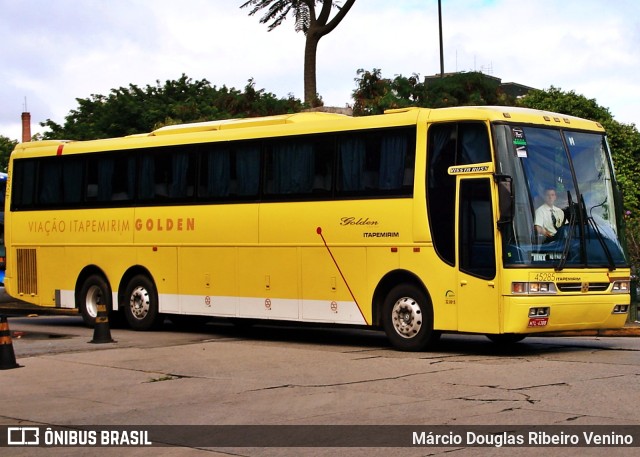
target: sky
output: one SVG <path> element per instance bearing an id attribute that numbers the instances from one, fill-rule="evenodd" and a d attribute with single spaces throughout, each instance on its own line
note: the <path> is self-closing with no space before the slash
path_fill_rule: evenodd
<path id="1" fill-rule="evenodd" d="M 291 95 L 303 100 L 303 70 L 304 34 L 295 32 L 292 17 L 272 32 L 246 9 L 239 9 L 244 0 L 0 0 L 0 135 L 17 140 L 21 138 L 20 114 L 26 109 L 32 115 L 32 133 L 43 132 L 38 123 L 50 119 L 62 125 L 67 114 L 78 107 L 76 98 L 88 98 L 93 94 L 107 95 L 111 89 L 133 84 L 142 87 L 180 78 L 183 73 L 194 80 L 206 79 L 213 85 L 243 89 L 251 77 L 256 87 L 281 97 Z M 442 0 L 444 72 L 479 71 L 501 79 L 540 89 L 555 87 L 583 95 L 609 110 L 618 122 L 640 124 L 640 2 L 636 0 Z M 358 0 L 338 27 L 320 40 L 317 57 L 317 87 L 326 107 L 352 105 L 358 69 L 380 69 L 383 77 L 439 74 L 440 66 L 437 0 Z"/>

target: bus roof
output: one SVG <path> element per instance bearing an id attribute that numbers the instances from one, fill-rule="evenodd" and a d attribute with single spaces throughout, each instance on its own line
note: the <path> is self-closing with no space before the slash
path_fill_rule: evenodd
<path id="1" fill-rule="evenodd" d="M 604 131 L 603 127 L 597 122 L 569 115 L 548 111 L 521 107 L 501 106 L 462 106 L 460 107 L 455 107 L 435 109 L 430 110 L 429 121 L 466 118 L 471 119 L 485 119 L 489 121 L 500 121 L 542 125 L 571 127 L 578 129 L 600 131 Z"/>
<path id="2" fill-rule="evenodd" d="M 206 131 L 231 129 L 289 124 L 301 122 L 321 121 L 343 119 L 350 117 L 341 114 L 317 112 L 306 112 L 302 113 L 250 118 L 241 118 L 222 120 L 185 124 L 166 126 L 153 131 L 150 135 L 156 136 L 161 135 L 199 132 Z"/>
<path id="3" fill-rule="evenodd" d="M 466 106 L 434 109 L 414 107 L 388 110 L 382 115 L 353 117 L 341 114 L 320 112 L 306 112 L 262 117 L 221 120 L 166 126 L 148 133 L 138 134 L 117 138 L 83 141 L 50 140 L 21 143 L 16 146 L 14 153 L 19 157 L 24 153 L 31 156 L 42 155 L 61 154 L 63 149 L 65 154 L 119 149 L 140 148 L 152 146 L 204 142 L 209 141 L 259 138 L 263 137 L 333 131 L 346 131 L 356 129 L 377 128 L 406 125 L 414 125 L 421 120 L 425 122 L 438 122 L 468 120 L 520 123 L 561 127 L 604 132 L 602 126 L 596 122 L 557 113 L 518 107 L 494 106 Z"/>

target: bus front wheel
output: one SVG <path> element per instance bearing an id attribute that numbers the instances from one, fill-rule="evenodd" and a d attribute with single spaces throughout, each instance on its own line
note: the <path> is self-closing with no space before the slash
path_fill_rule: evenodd
<path id="1" fill-rule="evenodd" d="M 84 281 L 77 298 L 77 306 L 82 316 L 84 323 L 90 327 L 94 327 L 98 311 L 98 305 L 105 305 L 107 312 L 110 312 L 112 308 L 112 300 L 109 285 L 102 276 L 93 274 Z"/>
<path id="2" fill-rule="evenodd" d="M 159 313 L 158 296 L 156 288 L 154 284 L 147 276 L 141 275 L 136 275 L 129 283 L 126 289 L 124 300 L 124 307 L 126 320 L 130 327 L 135 330 L 148 330 L 156 328 L 163 322 L 163 316 Z"/>
<path id="3" fill-rule="evenodd" d="M 391 289 L 386 298 L 383 307 L 383 327 L 392 345 L 398 349 L 406 351 L 418 351 L 423 350 L 436 341 L 439 334 L 433 330 L 433 311 L 427 295 L 419 288 L 410 284 L 402 284 Z"/>

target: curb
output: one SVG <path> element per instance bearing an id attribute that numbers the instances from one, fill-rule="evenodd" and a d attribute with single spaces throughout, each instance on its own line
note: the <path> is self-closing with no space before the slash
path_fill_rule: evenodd
<path id="1" fill-rule="evenodd" d="M 529 336 L 560 337 L 587 336 L 616 337 L 640 337 L 640 326 L 636 323 L 631 323 L 622 328 L 618 329 L 583 330 L 571 331 L 552 332 L 548 333 L 532 334 Z"/>

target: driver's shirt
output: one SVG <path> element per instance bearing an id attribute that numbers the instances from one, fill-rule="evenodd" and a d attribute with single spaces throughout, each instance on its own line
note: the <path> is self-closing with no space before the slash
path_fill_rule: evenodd
<path id="1" fill-rule="evenodd" d="M 542 204 L 536 211 L 534 224 L 542 227 L 550 232 L 552 236 L 556 234 L 557 230 L 564 222 L 564 214 L 563 210 L 555 206 L 550 207 L 546 204 Z"/>

